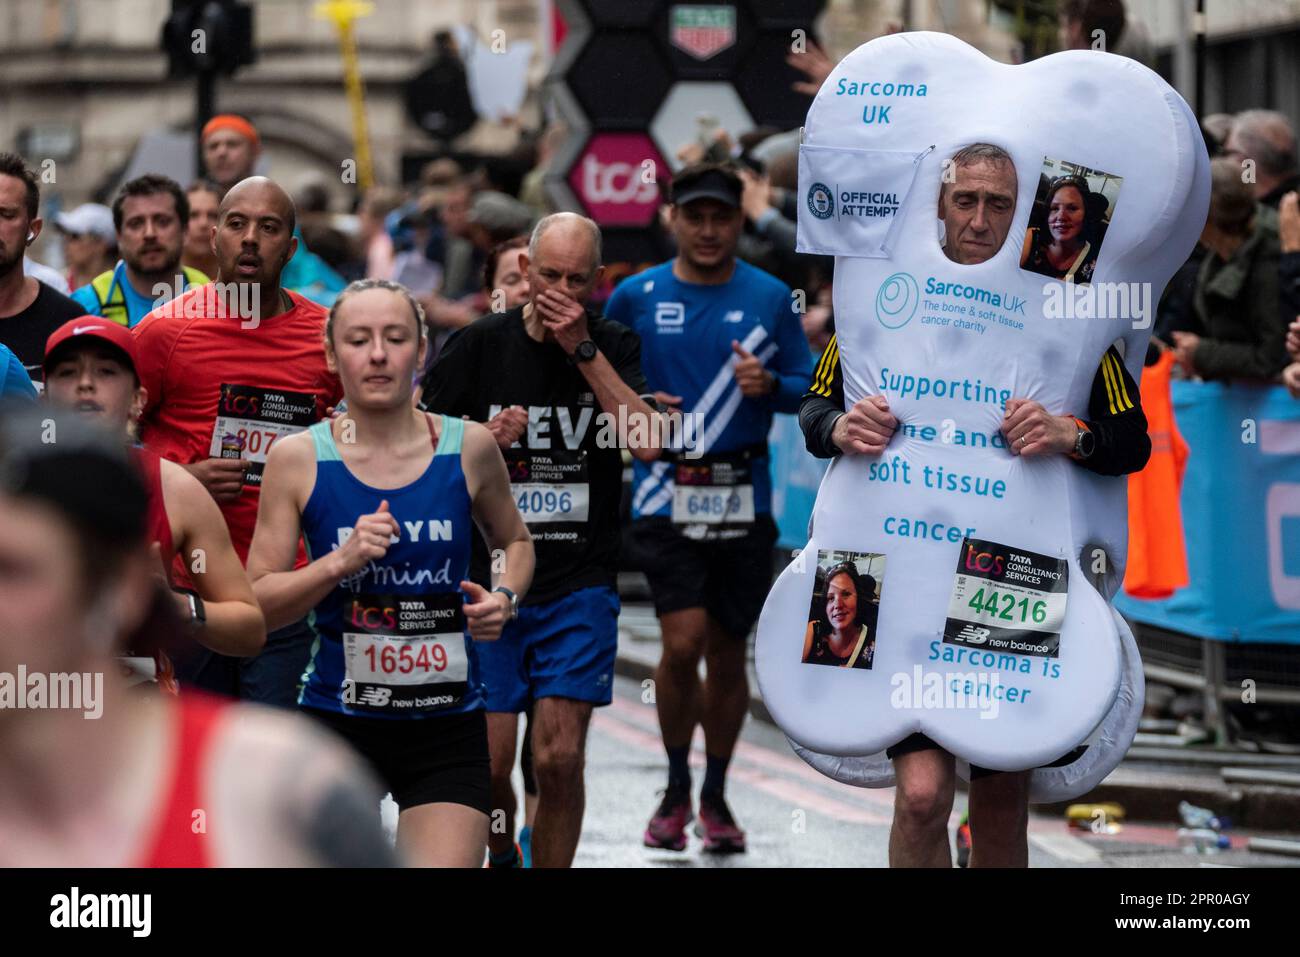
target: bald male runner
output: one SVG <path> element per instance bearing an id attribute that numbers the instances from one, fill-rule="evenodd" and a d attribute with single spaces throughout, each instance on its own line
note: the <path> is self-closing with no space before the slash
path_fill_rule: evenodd
<path id="1" fill-rule="evenodd" d="M 147 315 L 135 329 L 137 371 L 148 396 L 140 420 L 142 442 L 152 451 L 187 468 L 206 488 L 221 508 L 239 559 L 246 562 L 257 514 L 262 471 L 270 447 L 279 439 L 314 424 L 341 396 L 341 385 L 327 367 L 323 348 L 324 308 L 282 287 L 282 272 L 297 248 L 295 209 L 287 193 L 269 178 L 252 176 L 233 186 L 222 199 L 212 240 L 219 271 L 213 283 L 189 291 Z M 286 707 L 295 707 L 298 683 L 310 652 L 310 633 L 303 621 L 269 633 L 264 651 L 250 659 L 231 659 L 207 650 L 176 665 L 179 681 L 217 692 Z M 201 569 L 181 565 L 173 570 L 181 582 Z"/>

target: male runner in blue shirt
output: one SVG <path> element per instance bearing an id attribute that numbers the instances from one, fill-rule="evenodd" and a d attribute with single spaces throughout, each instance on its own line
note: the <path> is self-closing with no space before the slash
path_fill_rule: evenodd
<path id="1" fill-rule="evenodd" d="M 746 840 L 723 799 L 725 772 L 747 709 L 746 639 L 759 614 L 770 585 L 776 529 L 770 513 L 771 483 L 766 442 L 775 412 L 795 413 L 811 378 L 811 358 L 789 288 L 773 276 L 735 258 L 743 221 L 740 178 L 728 165 L 700 164 L 682 169 L 673 181 L 671 223 L 679 251 L 675 259 L 623 281 L 606 306 L 606 316 L 629 326 L 640 335 L 642 370 L 658 401 L 683 414 L 675 451 L 654 462 L 633 462 L 633 552 L 649 579 L 663 635 L 663 655 L 656 673 L 656 703 L 669 765 L 668 788 L 643 837 L 647 846 L 683 850 L 686 843 L 685 827 L 693 817 L 688 757 L 695 724 L 704 726 L 707 761 L 697 831 L 708 852 L 743 852 Z M 708 676 L 701 685 L 697 671 L 703 654 Z"/>

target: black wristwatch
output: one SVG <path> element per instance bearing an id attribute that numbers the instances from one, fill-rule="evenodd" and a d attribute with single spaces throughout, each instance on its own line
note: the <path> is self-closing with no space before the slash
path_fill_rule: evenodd
<path id="1" fill-rule="evenodd" d="M 508 599 L 510 606 L 510 611 L 509 620 L 515 620 L 518 616 L 518 599 L 516 594 L 507 587 L 500 585 L 493 589 L 493 593 L 503 593 Z"/>
<path id="2" fill-rule="evenodd" d="M 206 613 L 203 601 L 195 591 L 188 589 L 175 589 L 178 593 L 186 595 L 188 599 L 190 608 L 190 615 L 189 624 L 194 628 L 200 628 L 206 625 Z"/>
<path id="3" fill-rule="evenodd" d="M 598 352 L 598 348 L 595 342 L 590 339 L 582 340 L 576 347 L 572 355 L 574 362 L 579 363 L 584 363 L 590 361 L 595 358 Z"/>
<path id="4" fill-rule="evenodd" d="M 1079 460 L 1086 460 L 1095 452 L 1095 436 L 1089 429 L 1079 425 L 1073 452 L 1073 457 Z"/>

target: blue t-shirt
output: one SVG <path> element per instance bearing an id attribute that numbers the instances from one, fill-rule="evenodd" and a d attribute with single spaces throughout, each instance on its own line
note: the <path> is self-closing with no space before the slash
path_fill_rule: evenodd
<path id="1" fill-rule="evenodd" d="M 7 346 L 0 344 L 0 399 L 25 398 L 33 400 L 37 398 L 37 391 L 30 377 L 17 357 Z"/>
<path id="2" fill-rule="evenodd" d="M 641 365 L 650 389 L 682 397 L 681 410 L 688 414 L 695 453 L 704 452 L 703 463 L 716 456 L 763 446 L 771 429 L 773 413 L 796 413 L 811 380 L 812 356 L 794 307 L 791 289 L 772 275 L 739 260 L 728 283 L 705 285 L 686 282 L 674 276 L 672 260 L 622 281 L 605 306 L 606 317 L 631 327 L 641 338 Z M 632 517 L 673 516 L 676 463 L 663 460 L 650 464 L 634 461 Z M 734 379 L 735 342 L 757 357 L 776 378 L 774 390 L 763 398 L 745 398 Z M 744 463 L 752 474 L 754 514 L 770 514 L 771 482 L 767 457 L 759 454 Z M 689 504 L 692 510 L 709 504 L 705 501 L 677 503 L 678 519 Z M 720 473 L 700 479 L 705 483 L 720 481 Z M 693 460 L 688 455 L 679 465 L 690 466 Z"/>
<path id="3" fill-rule="evenodd" d="M 113 282 L 106 297 L 105 302 L 115 299 L 115 289 L 121 289 L 128 318 L 128 326 L 133 328 L 159 304 L 154 297 L 139 295 L 127 277 L 125 262 L 120 260 L 113 271 Z M 102 315 L 102 304 L 92 284 L 88 283 L 74 291 L 70 297 L 84 307 L 87 315 Z M 188 279 L 180 272 L 183 288 L 188 288 Z"/>

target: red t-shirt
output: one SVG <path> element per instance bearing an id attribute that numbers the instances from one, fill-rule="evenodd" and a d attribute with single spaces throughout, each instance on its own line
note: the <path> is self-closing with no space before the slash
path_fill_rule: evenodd
<path id="1" fill-rule="evenodd" d="M 239 559 L 246 561 L 257 516 L 262 468 L 269 448 L 277 439 L 313 424 L 343 397 L 340 382 L 327 368 L 322 341 L 325 309 L 292 292 L 293 309 L 257 324 L 228 315 L 210 285 L 194 288 L 149 314 L 134 328 L 138 375 L 149 396 L 141 420 L 141 442 L 158 455 L 183 465 L 215 457 L 243 458 L 251 462 L 241 496 L 234 502 L 220 505 Z"/>
<path id="2" fill-rule="evenodd" d="M 177 725 L 162 804 L 153 810 L 155 825 L 146 849 L 135 866 L 150 868 L 207 868 L 215 864 L 206 828 L 196 831 L 193 826 L 195 809 L 207 807 L 210 796 L 203 787 L 207 766 L 215 749 L 222 722 L 230 713 L 230 704 L 204 694 L 189 693 L 167 709 L 168 719 Z"/>

